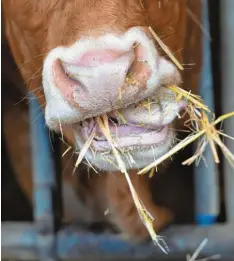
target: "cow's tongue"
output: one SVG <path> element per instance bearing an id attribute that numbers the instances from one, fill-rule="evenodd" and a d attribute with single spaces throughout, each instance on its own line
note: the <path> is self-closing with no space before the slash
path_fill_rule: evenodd
<path id="1" fill-rule="evenodd" d="M 142 127 L 137 127 L 129 126 L 123 125 L 125 126 L 120 126 L 115 129 L 111 127 L 110 128 L 111 133 L 114 139 L 116 144 L 121 148 L 130 148 L 133 146 L 144 146 L 142 145 L 149 146 L 156 145 L 165 140 L 167 133 L 168 128 L 167 127 L 161 128 L 160 129 L 156 131 L 147 129 Z M 102 134 L 102 133 L 98 131 L 98 135 L 100 133 L 101 136 L 96 135 L 94 139 L 93 144 L 94 148 L 99 151 L 103 151 L 110 150 L 111 148 L 110 144 Z"/>
<path id="2" fill-rule="evenodd" d="M 123 125 L 115 124 L 113 121 L 109 120 L 109 128 L 111 135 L 117 143 L 119 147 L 124 148 L 130 147 L 138 145 L 145 145 L 149 146 L 157 144 L 163 141 L 166 137 L 168 128 L 166 126 L 162 126 L 155 128 L 156 127 L 129 125 L 127 124 Z M 99 151 L 105 151 L 111 149 L 110 145 L 98 124 L 95 123 L 95 120 L 91 119 L 84 122 L 82 130 L 84 137 L 88 138 L 92 131 L 96 125 L 96 134 L 93 143 L 94 148 Z"/>
<path id="3" fill-rule="evenodd" d="M 124 125 L 120 125 L 109 122 L 109 127 L 110 133 L 114 136 L 119 137 L 132 136 L 144 133 L 146 133 L 154 131 L 158 131 L 162 128 L 154 128 L 152 129 L 148 127 L 144 126 L 140 126 L 128 125 L 129 124 Z M 99 126 L 97 126 L 96 131 L 96 137 L 99 138 L 103 137 L 103 133 Z"/>

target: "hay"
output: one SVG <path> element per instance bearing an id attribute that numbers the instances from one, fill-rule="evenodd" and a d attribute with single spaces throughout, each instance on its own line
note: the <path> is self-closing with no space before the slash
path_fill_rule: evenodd
<path id="1" fill-rule="evenodd" d="M 197 248 L 192 255 L 191 257 L 189 254 L 186 256 L 186 261 L 206 261 L 217 260 L 221 258 L 221 255 L 219 254 L 213 255 L 205 258 L 199 259 L 197 259 L 199 255 L 204 248 L 208 242 L 208 240 L 206 237 Z"/>
<path id="2" fill-rule="evenodd" d="M 183 98 L 187 101 L 192 104 L 192 106 L 197 108 L 202 109 L 208 112 L 210 112 L 209 108 L 204 104 L 200 96 L 198 95 L 193 94 L 184 90 L 179 87 L 175 86 L 168 86 L 168 87 L 172 92 L 176 94 L 176 97 L 177 101 L 181 100 Z"/>
<path id="3" fill-rule="evenodd" d="M 224 134 L 216 129 L 215 126 L 220 123 L 224 120 L 234 116 L 234 111 L 219 117 L 215 120 L 209 121 L 209 115 L 206 113 L 210 110 L 202 102 L 199 96 L 196 96 L 179 88 L 180 87 L 172 86 L 174 87 L 169 87 L 176 95 L 180 95 L 180 99 L 184 98 L 187 99 L 188 105 L 185 107 L 190 119 L 185 123 L 192 133 L 188 137 L 181 141 L 176 145 L 169 151 L 149 165 L 142 169 L 138 174 L 142 174 L 146 173 L 152 169 L 156 167 L 165 160 L 171 157 L 176 153 L 188 145 L 192 143 L 202 137 L 201 141 L 198 145 L 195 155 L 188 159 L 181 164 L 188 165 L 192 164 L 195 160 L 201 158 L 204 151 L 207 145 L 209 144 L 216 164 L 220 162 L 216 148 L 218 145 L 229 162 L 234 168 L 234 156 L 231 152 L 225 145 L 220 138 L 220 134 L 224 136 L 229 137 L 228 135 Z"/>
<path id="4" fill-rule="evenodd" d="M 205 246 L 207 244 L 208 240 L 209 239 L 205 238 L 195 251 L 191 257 L 188 255 L 187 257 L 187 261 L 196 261 L 197 258 L 200 253 Z"/>
<path id="5" fill-rule="evenodd" d="M 116 145 L 111 136 L 108 121 L 108 117 L 105 113 L 102 117 L 97 117 L 96 120 L 98 124 L 110 145 L 117 162 L 118 166 L 118 167 L 123 174 L 124 174 L 129 186 L 130 191 L 132 195 L 133 199 L 139 215 L 142 221 L 149 233 L 151 237 L 153 242 L 159 246 L 164 253 L 168 253 L 160 243 L 159 240 L 153 228 L 153 220 L 154 220 L 150 213 L 148 212 L 143 203 L 140 199 L 132 183 L 129 175 L 126 169 L 126 167 L 117 149 L 116 150 Z"/>
<path id="6" fill-rule="evenodd" d="M 219 157 L 216 148 L 217 144 L 230 164 L 234 167 L 234 156 L 231 152 L 225 145 L 220 138 L 220 135 L 229 138 L 233 139 L 233 138 L 219 131 L 215 127 L 215 125 L 230 117 L 234 117 L 234 111 L 219 117 L 217 120 L 209 121 L 209 116 L 210 111 L 208 107 L 204 104 L 200 96 L 193 94 L 182 89 L 177 86 L 167 86 L 176 96 L 177 101 L 184 99 L 187 103 L 186 110 L 190 118 L 185 124 L 192 133 L 192 134 L 185 139 L 180 142 L 173 148 L 167 153 L 137 173 L 139 174 L 143 174 L 149 171 L 153 168 L 157 167 L 160 163 L 172 156 L 179 151 L 191 143 L 195 141 L 204 135 L 199 143 L 196 151 L 194 155 L 182 163 L 184 165 L 190 165 L 195 161 L 199 162 L 200 159 L 208 144 L 209 144 L 215 161 L 217 163 L 219 163 Z M 184 70 L 182 66 L 177 60 L 166 45 L 162 41 L 157 35 L 155 31 L 149 26 L 149 30 L 155 39 L 161 47 L 171 59 L 180 70 Z"/>
<path id="7" fill-rule="evenodd" d="M 62 155 L 63 158 L 72 148 L 72 146 L 69 146 L 64 152 Z M 63 139 L 62 138 L 62 140 L 63 140 Z"/>
<path id="8" fill-rule="evenodd" d="M 81 162 L 85 156 L 86 153 L 91 145 L 92 142 L 94 137 L 95 137 L 96 131 L 96 127 L 94 127 L 91 133 L 91 134 L 85 143 L 79 154 L 78 158 L 75 164 L 75 166 L 73 172 L 74 173 L 78 166 Z M 90 162 L 88 161 L 87 161 L 88 163 Z M 92 165 L 91 167 L 93 168 Z"/>
<path id="9" fill-rule="evenodd" d="M 199 27 L 203 33 L 209 40 L 209 41 L 213 40 L 211 38 L 211 36 L 209 32 L 202 24 L 199 20 L 199 18 L 193 13 L 191 9 L 187 8 L 186 7 L 186 11 L 187 13 L 190 17 Z"/>
<path id="10" fill-rule="evenodd" d="M 127 122 L 123 115 L 121 111 L 118 110 L 118 115 L 123 123 L 124 124 L 128 123 Z"/>
<path id="11" fill-rule="evenodd" d="M 153 36 L 160 46 L 169 57 L 175 64 L 180 70 L 184 70 L 183 66 L 182 66 L 172 53 L 169 49 L 162 41 L 158 36 L 154 30 L 153 30 L 151 26 L 148 26 L 149 30 Z"/>

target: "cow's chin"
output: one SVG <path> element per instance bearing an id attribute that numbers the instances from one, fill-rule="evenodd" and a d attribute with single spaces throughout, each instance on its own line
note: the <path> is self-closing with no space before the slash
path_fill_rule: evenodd
<path id="1" fill-rule="evenodd" d="M 146 166 L 167 152 L 171 147 L 174 141 L 174 132 L 171 128 L 172 124 L 167 125 L 155 128 L 141 127 L 127 124 L 117 125 L 109 119 L 109 126 L 115 146 L 124 162 L 127 169 L 138 169 Z M 103 171 L 118 171 L 119 169 L 112 150 L 111 146 L 93 119 L 89 119 L 78 124 L 73 125 L 73 132 L 77 148 L 81 150 L 94 128 L 96 128 L 96 133 L 90 147 L 85 156 L 87 162 L 97 169 Z"/>

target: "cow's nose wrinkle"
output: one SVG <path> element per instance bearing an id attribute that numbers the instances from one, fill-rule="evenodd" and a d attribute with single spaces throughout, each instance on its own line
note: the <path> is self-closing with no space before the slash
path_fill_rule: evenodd
<path id="1" fill-rule="evenodd" d="M 76 60 L 71 62 L 71 64 L 78 66 L 92 67 L 96 67 L 102 65 L 106 63 L 110 63 L 114 61 L 120 57 L 120 56 L 125 54 L 125 52 L 116 50 L 107 49 L 105 50 L 94 50 L 87 52 L 83 54 Z"/>

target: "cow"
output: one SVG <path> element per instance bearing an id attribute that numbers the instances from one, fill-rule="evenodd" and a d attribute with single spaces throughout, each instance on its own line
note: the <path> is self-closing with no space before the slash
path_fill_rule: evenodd
<path id="1" fill-rule="evenodd" d="M 167 85 L 177 85 L 196 92 L 200 67 L 201 45 L 200 29 L 187 15 L 186 10 L 190 9 L 200 19 L 200 1 L 184 0 L 43 0 L 4 0 L 3 4 L 5 31 L 15 62 L 28 89 L 36 94 L 43 109 L 47 126 L 53 131 L 60 133 L 63 139 L 77 151 L 82 149 L 95 126 L 96 133 L 86 157 L 91 165 L 100 172 L 100 176 L 93 172 L 91 180 L 87 178 L 86 168 L 79 167 L 75 174 L 79 177 L 75 182 L 70 178 L 64 181 L 69 195 L 66 206 L 70 205 L 68 219 L 76 219 L 87 224 L 95 220 L 103 220 L 109 222 L 126 238 L 138 241 L 148 237 L 148 233 L 139 216 L 124 176 L 112 162 L 106 160 L 106 155 L 113 156 L 110 146 L 102 132 L 95 124 L 94 118 L 106 113 L 109 119 L 110 132 L 114 134 L 118 132 L 118 147 L 123 153 L 123 160 L 128 169 L 133 185 L 147 209 L 155 219 L 153 224 L 156 232 L 161 230 L 173 220 L 173 213 L 166 208 L 155 204 L 152 199 L 149 177 L 137 175 L 138 169 L 144 167 L 168 151 L 174 143 L 175 132 L 172 127 L 175 123 L 177 116 L 184 105 L 171 98 Z M 181 72 L 160 47 L 148 27 L 153 29 L 182 64 L 195 64 L 191 70 Z M 147 117 L 149 112 L 144 107 L 138 106 L 143 100 L 151 98 L 154 102 L 151 109 L 151 117 Z M 129 152 L 134 162 L 130 164 L 128 158 Z M 109 215 L 103 215 L 107 208 Z M 74 196 L 74 187 L 77 191 Z M 77 194 L 81 200 L 77 200 Z"/>

